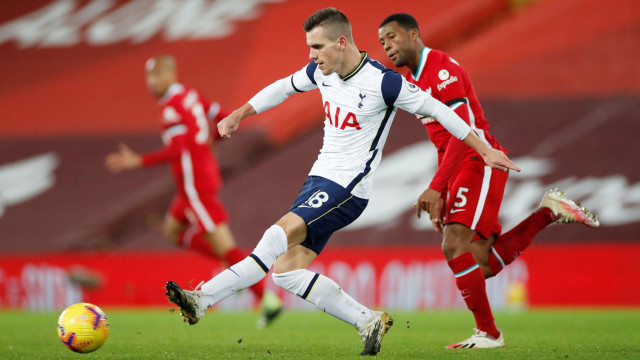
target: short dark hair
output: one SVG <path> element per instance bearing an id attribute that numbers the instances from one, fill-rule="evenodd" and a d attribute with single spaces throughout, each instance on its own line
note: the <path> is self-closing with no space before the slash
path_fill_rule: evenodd
<path id="1" fill-rule="evenodd" d="M 307 18 L 303 25 L 304 32 L 309 32 L 313 29 L 319 26 L 323 26 L 325 29 L 325 35 L 333 41 L 343 34 L 349 41 L 353 42 L 350 22 L 344 14 L 335 8 L 331 7 L 319 10 Z"/>
<path id="2" fill-rule="evenodd" d="M 389 16 L 383 20 L 379 27 L 380 28 L 387 24 L 391 22 L 397 22 L 398 26 L 399 26 L 406 30 L 410 30 L 415 29 L 419 31 L 419 27 L 417 22 L 415 18 L 409 14 L 405 13 L 396 13 Z"/>

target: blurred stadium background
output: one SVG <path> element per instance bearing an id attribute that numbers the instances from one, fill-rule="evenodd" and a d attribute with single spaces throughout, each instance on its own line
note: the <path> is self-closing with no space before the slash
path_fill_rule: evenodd
<path id="1" fill-rule="evenodd" d="M 162 287 L 168 279 L 198 283 L 221 269 L 219 264 L 198 254 L 174 248 L 162 237 L 159 225 L 174 190 L 167 166 L 111 176 L 103 166 L 103 157 L 122 141 L 143 152 L 160 146 L 157 106 L 145 87 L 143 69 L 147 57 L 167 53 L 177 57 L 181 82 L 195 87 L 232 110 L 264 86 L 299 69 L 308 61 L 302 22 L 319 7 L 336 6 L 351 19 L 357 46 L 390 67 L 376 35 L 380 21 L 392 12 L 409 12 L 418 18 L 426 45 L 447 51 L 468 70 L 494 133 L 523 171 L 511 177 L 500 214 L 507 230 L 535 208 L 545 189 L 556 185 L 597 213 L 603 226 L 596 231 L 579 225 L 554 225 L 540 234 L 526 253 L 487 285 L 494 309 L 552 306 L 640 306 L 640 289 L 630 285 L 640 274 L 636 264 L 640 257 L 640 143 L 637 136 L 640 104 L 640 3 L 636 0 L 519 0 L 448 0 L 372 2 L 365 1 L 219 0 L 150 1 L 142 0 L 37 0 L 1 2 L 0 8 L 0 309 L 56 310 L 82 300 L 105 306 L 166 306 Z M 396 118 L 375 183 L 376 193 L 364 215 L 352 226 L 334 235 L 331 244 L 314 265 L 368 305 L 405 310 L 464 307 L 439 248 L 440 240 L 427 221 L 416 221 L 412 205 L 435 171 L 435 155 L 420 124 L 404 112 Z M 250 119 L 235 138 L 217 148 L 225 180 L 221 196 L 231 214 L 231 229 L 242 248 L 252 249 L 264 230 L 289 208 L 320 148 L 323 113 L 317 92 L 295 96 L 280 107 Z M 250 294 L 243 294 L 221 304 L 223 309 L 249 309 L 254 305 Z M 287 308 L 306 307 L 300 299 L 286 297 Z"/>

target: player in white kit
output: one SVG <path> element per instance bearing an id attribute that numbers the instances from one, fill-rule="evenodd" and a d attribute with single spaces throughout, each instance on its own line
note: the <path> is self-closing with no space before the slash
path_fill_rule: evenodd
<path id="1" fill-rule="evenodd" d="M 274 265 L 273 279 L 275 284 L 299 296 L 327 313 L 356 327 L 364 343 L 363 355 L 376 355 L 380 350 L 382 337 L 394 322 L 388 314 L 371 310 L 348 295 L 331 279 L 306 269 L 322 250 L 332 233 L 348 225 L 360 215 L 366 206 L 371 192 L 373 173 L 380 161 L 384 144 L 397 108 L 436 119 L 456 137 L 480 153 L 488 165 L 503 170 L 519 170 L 503 153 L 484 145 L 468 125 L 446 106 L 408 82 L 399 74 L 370 59 L 365 52 L 359 52 L 352 38 L 350 23 L 344 15 L 332 7 L 315 12 L 304 23 L 311 62 L 297 72 L 266 87 L 245 104 L 219 123 L 218 128 L 221 136 L 230 137 L 244 118 L 264 111 L 281 103 L 292 94 L 319 88 L 325 113 L 323 146 L 298 197 L 294 202 L 288 213 L 266 231 L 254 250 L 247 258 L 225 270 L 202 286 L 201 290 L 182 290 L 173 280 L 166 284 L 168 298 L 180 307 L 184 320 L 193 325 L 202 318 L 206 309 L 234 293 L 260 281 Z"/>

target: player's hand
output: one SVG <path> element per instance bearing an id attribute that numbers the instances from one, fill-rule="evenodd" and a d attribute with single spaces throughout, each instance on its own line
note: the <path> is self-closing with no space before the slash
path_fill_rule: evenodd
<path id="1" fill-rule="evenodd" d="M 221 120 L 217 125 L 219 133 L 222 138 L 229 138 L 233 132 L 237 130 L 241 121 L 247 117 L 257 114 L 255 110 L 249 103 L 245 103 L 244 105 L 239 108 L 235 110 L 228 116 Z"/>
<path id="2" fill-rule="evenodd" d="M 422 210 L 428 213 L 435 231 L 442 234 L 443 232 L 442 218 L 443 200 L 440 192 L 427 188 L 419 197 L 415 206 L 417 218 L 420 218 Z"/>
<path id="3" fill-rule="evenodd" d="M 125 144 L 119 144 L 119 151 L 107 155 L 105 159 L 105 165 L 111 172 L 116 173 L 126 170 L 133 169 L 142 166 L 142 160 L 141 156 L 132 150 Z"/>
<path id="4" fill-rule="evenodd" d="M 522 170 L 514 164 L 502 151 L 495 149 L 490 149 L 484 156 L 483 154 L 483 159 L 487 165 L 493 168 L 504 171 L 513 170 L 519 172 Z"/>
<path id="5" fill-rule="evenodd" d="M 220 121 L 217 126 L 219 133 L 222 138 L 230 138 L 232 133 L 238 129 L 241 118 L 235 111 L 234 112 Z"/>
<path id="6" fill-rule="evenodd" d="M 468 135 L 463 140 L 464 143 L 478 152 L 482 157 L 485 163 L 492 168 L 504 171 L 513 170 L 519 172 L 521 171 L 502 151 L 492 148 L 481 141 L 475 131 L 470 131 Z"/>

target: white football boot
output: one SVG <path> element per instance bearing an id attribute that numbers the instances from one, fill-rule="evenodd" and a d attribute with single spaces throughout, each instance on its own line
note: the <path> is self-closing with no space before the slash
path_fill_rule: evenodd
<path id="1" fill-rule="evenodd" d="M 467 339 L 457 343 L 451 344 L 446 347 L 450 349 L 467 348 L 489 348 L 504 347 L 505 345 L 502 331 L 500 331 L 500 335 L 498 339 L 495 339 L 491 336 L 484 332 L 474 328 L 474 335 Z"/>
<path id="2" fill-rule="evenodd" d="M 205 282 L 201 282 L 193 291 L 185 290 L 179 287 L 179 285 L 173 281 L 170 281 L 165 285 L 166 291 L 165 295 L 167 295 L 169 300 L 170 301 L 179 306 L 184 322 L 188 322 L 190 326 L 196 324 L 205 314 L 205 309 L 203 309 L 201 305 L 204 294 L 200 290 L 196 290 Z"/>
<path id="3" fill-rule="evenodd" d="M 540 204 L 539 208 L 548 208 L 557 216 L 561 216 L 557 222 L 560 223 L 569 223 L 578 222 L 590 227 L 596 228 L 600 226 L 597 216 L 584 207 L 565 197 L 564 193 L 559 191 L 557 188 L 552 188 L 546 192 Z"/>
<path id="4" fill-rule="evenodd" d="M 364 345 L 364 349 L 360 355 L 363 356 L 370 355 L 375 356 L 379 351 L 380 353 L 382 338 L 388 331 L 393 324 L 393 320 L 389 314 L 379 311 L 371 311 L 375 315 L 369 323 L 361 328 L 358 332 L 362 339 Z"/>

